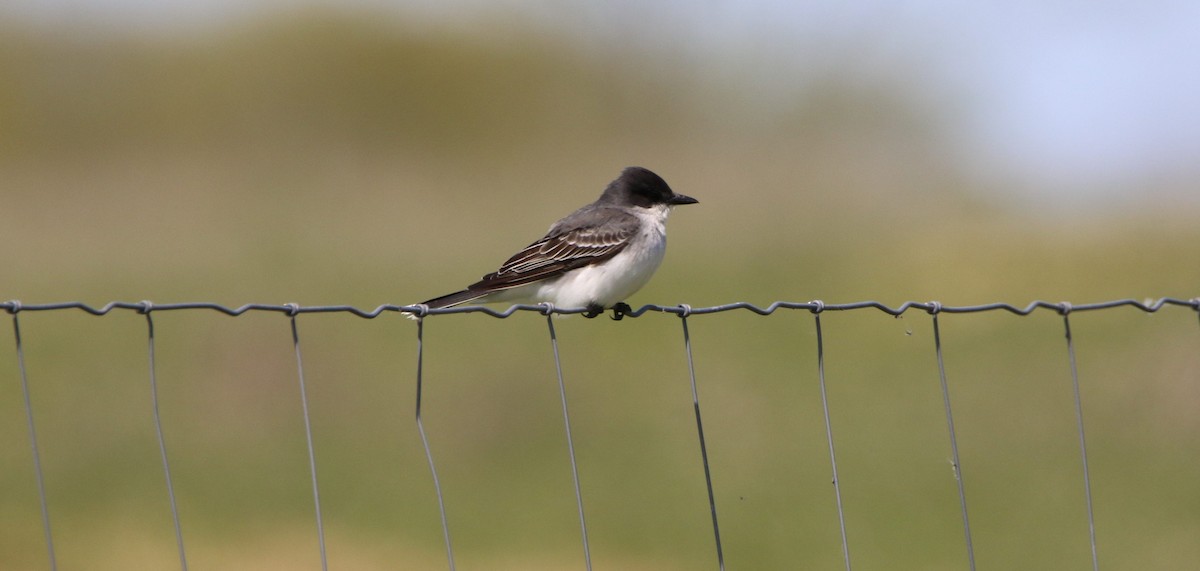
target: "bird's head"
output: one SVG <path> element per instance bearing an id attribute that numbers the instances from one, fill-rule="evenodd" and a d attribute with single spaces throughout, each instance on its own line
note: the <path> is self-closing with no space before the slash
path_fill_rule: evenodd
<path id="1" fill-rule="evenodd" d="M 667 183 L 655 173 L 642 167 L 631 166 L 624 169 L 620 175 L 607 186 L 600 201 L 645 208 L 664 207 L 699 203 L 696 199 L 683 195 L 674 193 Z"/>

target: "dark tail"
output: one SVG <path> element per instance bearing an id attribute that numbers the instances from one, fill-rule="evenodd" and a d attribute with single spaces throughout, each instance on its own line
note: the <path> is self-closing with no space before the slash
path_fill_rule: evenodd
<path id="1" fill-rule="evenodd" d="M 457 305 L 484 297 L 488 292 L 482 291 L 463 290 L 458 292 L 453 293 L 425 301 L 422 303 L 432 309 L 451 307 Z"/>

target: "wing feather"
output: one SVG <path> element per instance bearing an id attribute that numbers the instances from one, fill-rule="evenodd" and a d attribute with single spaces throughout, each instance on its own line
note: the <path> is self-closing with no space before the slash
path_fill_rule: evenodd
<path id="1" fill-rule="evenodd" d="M 523 249 L 509 259 L 495 272 L 486 275 L 478 282 L 469 286 L 467 290 L 488 291 L 512 288 L 555 277 L 573 269 L 607 260 L 621 252 L 639 228 L 639 220 L 633 215 L 620 210 L 607 208 L 602 210 L 580 212 L 554 226 L 547 235 Z M 603 220 L 601 224 L 587 223 L 596 219 Z"/>

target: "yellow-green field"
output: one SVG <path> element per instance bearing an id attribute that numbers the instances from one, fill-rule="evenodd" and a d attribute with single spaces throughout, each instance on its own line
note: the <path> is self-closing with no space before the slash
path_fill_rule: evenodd
<path id="1" fill-rule="evenodd" d="M 427 29 L 392 20 L 316 15 L 262 19 L 173 38 L 10 27 L 0 38 L 0 297 L 30 304 L 65 300 L 379 305 L 417 302 L 475 281 L 558 217 L 592 199 L 623 166 L 640 163 L 702 202 L 672 215 L 670 252 L 654 281 L 629 302 L 704 306 L 739 301 L 937 300 L 951 304 L 1200 296 L 1195 199 L 1109 206 L 1045 205 L 962 166 L 941 127 L 950 120 L 903 83 L 831 75 L 794 92 L 764 98 L 751 80 L 643 54 L 595 53 L 522 27 Z M 236 318 L 199 311 L 155 314 L 162 412 L 190 569 L 319 569 L 295 358 L 286 315 L 253 313 Z M 578 525 L 546 318 L 525 312 L 503 321 L 480 315 L 431 316 L 425 323 L 425 420 L 444 489 L 459 570 L 582 569 Z M 150 408 L 145 319 L 130 310 L 99 317 L 70 311 L 19 314 L 59 569 L 170 570 L 179 564 Z M 557 320 L 595 569 L 682 570 L 716 567 L 679 318 L 650 314 L 618 322 L 574 317 Z M 782 311 L 766 318 L 743 312 L 689 318 L 727 565 L 730 570 L 835 569 L 843 566 L 817 374 L 814 320 L 808 312 Z M 1062 317 L 1041 310 L 1026 318 L 1000 313 L 941 316 L 944 349 L 979 569 L 1090 569 L 1087 518 Z M 1200 557 L 1200 322 L 1194 309 L 1175 307 L 1150 315 L 1128 308 L 1073 314 L 1101 565 L 1105 569 L 1189 569 Z M 824 314 L 827 385 L 854 569 L 964 569 L 963 535 L 928 315 L 863 311 Z M 343 314 L 299 316 L 331 569 L 440 569 L 446 566 L 434 489 L 414 423 L 416 323 L 391 312 L 371 321 Z M 0 331 L 0 570 L 48 568 L 11 327 Z"/>

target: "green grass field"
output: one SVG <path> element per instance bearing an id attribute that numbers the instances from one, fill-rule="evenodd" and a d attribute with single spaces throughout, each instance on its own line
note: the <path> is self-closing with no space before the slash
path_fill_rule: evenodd
<path id="1" fill-rule="evenodd" d="M 622 167 L 640 163 L 701 202 L 672 216 L 670 253 L 654 281 L 629 303 L 712 305 L 737 301 L 937 300 L 949 304 L 1200 296 L 1196 202 L 1047 206 L 961 165 L 941 128 L 949 120 L 908 85 L 832 75 L 764 105 L 753 87 L 691 64 L 594 52 L 520 28 L 419 30 L 402 23 L 317 15 L 257 21 L 178 38 L 8 30 L 0 40 L 0 241 L 0 298 L 40 303 L 64 300 L 377 305 L 414 302 L 461 287 L 488 271 L 558 217 L 593 198 Z M 161 406 L 191 569 L 318 569 L 319 563 L 295 364 L 286 315 L 155 314 Z M 425 418 L 445 493 L 459 570 L 579 569 L 582 556 L 554 371 L 544 317 L 522 313 L 504 321 L 478 315 L 429 317 L 425 334 Z M 716 568 L 679 319 L 669 314 L 622 320 L 556 320 L 596 569 L 640 570 Z M 169 569 L 179 565 L 150 410 L 144 318 L 133 313 L 32 312 L 19 314 L 59 564 L 62 569 Z M 742 312 L 689 318 L 728 569 L 835 569 L 843 565 L 817 375 L 814 319 L 804 311 L 762 317 Z M 985 569 L 1091 569 L 1070 375 L 1060 316 L 1041 310 L 1028 318 L 999 313 L 940 317 L 978 567 Z M 1195 310 L 1171 307 L 1153 315 L 1122 308 L 1072 315 L 1087 430 L 1100 561 L 1104 569 L 1185 569 L 1200 557 L 1200 414 L 1200 327 Z M 851 555 L 856 569 L 963 569 L 966 561 L 929 316 L 858 311 L 823 315 L 827 381 Z M 331 567 L 342 569 L 441 569 L 446 562 L 432 484 L 413 421 L 416 323 L 391 313 L 371 321 L 341 314 L 299 317 Z M 0 569 L 47 569 L 12 331 L 6 323 L 0 342 Z"/>

